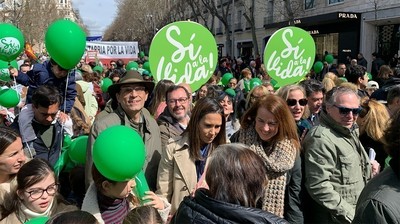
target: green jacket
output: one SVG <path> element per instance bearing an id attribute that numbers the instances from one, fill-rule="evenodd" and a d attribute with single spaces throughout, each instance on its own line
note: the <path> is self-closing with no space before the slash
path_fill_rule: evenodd
<path id="1" fill-rule="evenodd" d="M 328 115 L 322 111 L 319 125 L 314 127 L 307 135 L 303 142 L 303 147 L 305 151 L 305 186 L 313 201 L 313 209 L 314 213 L 312 218 L 314 223 L 330 223 L 334 222 L 345 223 L 350 223 L 353 219 L 356 205 L 358 197 L 367 182 L 371 177 L 371 166 L 368 156 L 358 138 L 358 130 L 355 124 L 351 130 L 341 126 Z"/>
<path id="2" fill-rule="evenodd" d="M 399 192 L 400 188 L 400 180 L 398 174 L 397 176 L 392 167 L 389 167 L 382 172 L 371 180 L 366 186 L 360 195 L 357 205 L 355 217 L 352 223 L 400 223 L 400 196 Z"/>
<path id="3" fill-rule="evenodd" d="M 146 150 L 146 160 L 143 169 L 144 170 L 146 179 L 150 188 L 150 190 L 155 191 L 156 187 L 157 174 L 159 162 L 161 158 L 161 140 L 159 127 L 154 119 L 150 114 L 147 109 L 143 108 L 142 111 L 142 116 L 144 124 L 141 133 L 139 133 L 143 138 L 145 144 Z M 85 175 L 86 185 L 87 188 L 92 180 L 91 169 L 93 163 L 92 156 L 93 145 L 95 140 L 100 133 L 107 128 L 111 126 L 120 125 L 124 125 L 133 128 L 128 118 L 120 106 L 114 111 L 101 117 L 102 118 L 97 118 L 92 126 L 90 134 L 88 139 L 87 152 Z M 115 161 L 116 163 L 119 161 Z"/>

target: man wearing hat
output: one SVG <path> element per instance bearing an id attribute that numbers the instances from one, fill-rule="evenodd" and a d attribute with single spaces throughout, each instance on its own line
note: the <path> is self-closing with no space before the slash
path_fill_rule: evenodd
<path id="1" fill-rule="evenodd" d="M 110 86 L 108 90 L 113 103 L 117 104 L 115 109 L 110 113 L 98 119 L 96 119 L 92 127 L 88 142 L 85 174 L 86 180 L 86 186 L 88 186 L 92 180 L 91 169 L 93 163 L 92 156 L 93 145 L 96 138 L 101 132 L 109 127 L 117 125 L 124 125 L 132 128 L 137 131 L 142 138 L 146 148 L 146 161 L 143 168 L 149 186 L 151 190 L 156 190 L 156 185 L 157 173 L 159 161 L 161 157 L 161 142 L 160 131 L 157 123 L 144 106 L 146 100 L 154 88 L 154 83 L 150 82 L 144 81 L 140 73 L 134 70 L 131 70 L 126 72 L 124 76 L 116 83 Z M 116 166 L 119 161 L 115 161 Z M 133 146 L 130 150 L 134 150 Z"/>

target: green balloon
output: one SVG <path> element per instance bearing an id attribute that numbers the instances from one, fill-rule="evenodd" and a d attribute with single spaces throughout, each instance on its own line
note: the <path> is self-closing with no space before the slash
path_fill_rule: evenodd
<path id="1" fill-rule="evenodd" d="M 46 48 L 50 55 L 52 59 L 64 69 L 72 69 L 78 64 L 82 57 L 84 53 L 86 45 L 86 35 L 80 26 L 76 23 L 66 19 L 57 20 L 50 25 L 46 33 L 45 38 L 45 42 Z"/>
<path id="2" fill-rule="evenodd" d="M 110 87 L 113 83 L 111 79 L 109 78 L 104 78 L 102 81 L 101 89 L 103 92 L 104 93 L 108 92 L 109 85 Z"/>
<path id="3" fill-rule="evenodd" d="M 7 82 L 11 80 L 11 79 L 9 71 L 9 67 L 17 68 L 18 70 L 18 65 L 16 61 L 14 60 L 9 63 L 9 62 L 4 61 L 0 60 L 0 80 Z"/>
<path id="4" fill-rule="evenodd" d="M 29 220 L 30 221 L 25 222 L 25 224 L 44 224 L 50 219 L 47 217 L 38 217 L 34 218 Z"/>
<path id="5" fill-rule="evenodd" d="M 328 54 L 325 56 L 325 60 L 328 64 L 332 64 L 333 60 L 334 60 L 334 58 L 332 54 Z"/>
<path id="6" fill-rule="evenodd" d="M 222 77 L 221 82 L 224 86 L 227 86 L 229 82 L 230 79 L 234 77 L 233 74 L 229 73 L 225 73 Z"/>
<path id="7" fill-rule="evenodd" d="M 131 61 L 126 65 L 126 69 L 127 71 L 130 70 L 138 70 L 139 66 L 137 62 L 135 61 Z"/>
<path id="8" fill-rule="evenodd" d="M 0 105 L 7 108 L 11 108 L 17 106 L 20 100 L 20 97 L 17 91 L 13 89 L 4 89 L 0 91 Z"/>
<path id="9" fill-rule="evenodd" d="M 261 85 L 262 85 L 262 83 L 261 79 L 257 78 L 254 78 L 250 80 L 250 90 L 251 90 L 255 87 Z"/>
<path id="10" fill-rule="evenodd" d="M 313 67 L 315 73 L 318 73 L 322 71 L 323 67 L 323 63 L 321 61 L 317 61 L 317 63 L 316 61 Z"/>
<path id="11" fill-rule="evenodd" d="M 146 54 L 142 51 L 139 52 L 139 57 L 143 58 L 145 55 Z"/>
<path id="12" fill-rule="evenodd" d="M 371 73 L 367 73 L 368 79 L 370 80 L 374 79 L 373 78 Z"/>
<path id="13" fill-rule="evenodd" d="M 0 26 L 0 60 L 9 62 L 15 60 L 20 54 L 23 50 L 25 41 L 24 42 L 24 37 L 22 33 L 18 28 L 11 24 L 7 23 L 1 23 Z"/>
<path id="14" fill-rule="evenodd" d="M 148 184 L 143 171 L 140 171 L 138 175 L 135 177 L 136 185 L 136 192 L 139 197 L 140 200 L 142 205 L 150 200 L 146 199 L 148 200 L 142 200 L 143 197 L 146 196 L 145 192 L 148 191 L 150 191 Z"/>
<path id="15" fill-rule="evenodd" d="M 70 149 L 68 151 L 69 156 L 72 161 L 78 164 L 85 164 L 86 162 L 86 149 L 88 138 L 88 136 L 84 135 L 85 136 L 80 136 L 76 138 L 73 140 L 72 141 Z"/>
<path id="16" fill-rule="evenodd" d="M 93 162 L 101 174 L 111 180 L 119 182 L 126 181 L 132 179 L 142 170 L 145 160 L 146 153 L 144 144 L 142 138 L 136 131 L 129 127 L 119 125 L 110 127 L 100 133 L 94 143 L 93 150 Z"/>
<path id="17" fill-rule="evenodd" d="M 148 71 L 152 71 L 150 69 L 150 64 L 147 60 L 143 65 L 142 68 Z"/>

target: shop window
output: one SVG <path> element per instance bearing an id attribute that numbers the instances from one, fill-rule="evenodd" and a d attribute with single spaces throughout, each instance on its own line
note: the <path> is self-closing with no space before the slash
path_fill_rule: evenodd
<path id="1" fill-rule="evenodd" d="M 336 4 L 337 3 L 344 2 L 344 0 L 328 0 L 328 4 Z"/>
<path id="2" fill-rule="evenodd" d="M 315 0 L 305 0 L 305 9 L 310 9 L 314 8 Z"/>

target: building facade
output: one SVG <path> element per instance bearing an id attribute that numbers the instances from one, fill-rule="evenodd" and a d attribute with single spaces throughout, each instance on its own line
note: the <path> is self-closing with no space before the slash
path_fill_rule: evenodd
<path id="1" fill-rule="evenodd" d="M 380 53 L 386 62 L 395 54 L 399 54 L 400 30 L 400 0 L 291 0 L 289 6 L 282 1 L 269 0 L 265 1 L 255 1 L 255 27 L 258 47 L 261 57 L 270 36 L 278 29 L 288 26 L 297 26 L 309 32 L 315 40 L 317 52 L 317 59 L 323 60 L 323 55 L 327 52 L 334 55 L 336 63 L 345 62 L 347 57 L 355 58 L 360 51 L 371 65 L 373 51 Z M 254 43 L 251 32 L 251 26 L 242 14 L 247 13 L 251 0 L 236 1 L 232 11 L 234 15 L 231 23 L 234 27 L 232 32 L 235 57 L 254 57 Z M 231 51 L 225 47 L 226 37 L 222 24 L 217 21 L 215 25 L 215 36 L 221 55 L 226 55 Z"/>

